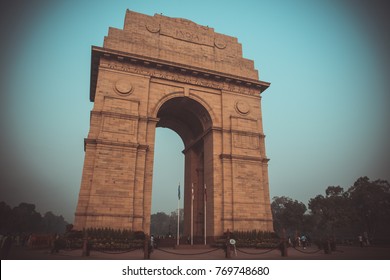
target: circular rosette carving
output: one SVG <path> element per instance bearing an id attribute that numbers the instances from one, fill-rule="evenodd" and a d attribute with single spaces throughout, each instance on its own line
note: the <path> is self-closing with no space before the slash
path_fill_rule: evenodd
<path id="1" fill-rule="evenodd" d="M 123 95 L 128 95 L 132 93 L 134 89 L 134 88 L 131 82 L 127 80 L 123 79 L 119 79 L 121 80 L 116 81 L 115 85 L 115 89 L 118 94 Z"/>
<path id="2" fill-rule="evenodd" d="M 215 37 L 214 44 L 217 48 L 222 49 L 226 48 L 226 42 L 221 38 L 217 37 L 216 39 Z"/>
<path id="3" fill-rule="evenodd" d="M 235 107 L 236 111 L 241 114 L 243 115 L 247 115 L 250 111 L 250 107 L 248 103 L 244 101 L 240 100 L 236 102 Z"/>
<path id="4" fill-rule="evenodd" d="M 154 22 L 149 22 L 151 23 L 146 23 L 146 25 L 145 25 L 147 30 L 152 33 L 156 33 L 160 31 L 160 26 L 159 24 Z"/>

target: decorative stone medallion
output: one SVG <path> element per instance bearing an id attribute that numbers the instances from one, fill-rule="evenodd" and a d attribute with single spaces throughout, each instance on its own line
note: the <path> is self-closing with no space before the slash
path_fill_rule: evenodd
<path id="1" fill-rule="evenodd" d="M 131 82 L 127 80 L 123 79 L 119 79 L 121 80 L 116 81 L 115 85 L 115 89 L 118 94 L 123 95 L 129 95 L 133 92 L 134 88 Z"/>
<path id="2" fill-rule="evenodd" d="M 217 48 L 222 49 L 226 48 L 226 42 L 222 39 L 217 37 L 216 39 L 215 37 L 214 44 Z"/>
<path id="3" fill-rule="evenodd" d="M 148 23 L 146 24 L 146 28 L 149 32 L 154 33 L 156 33 L 160 31 L 160 27 L 158 23 L 152 22 L 154 23 Z"/>
<path id="4" fill-rule="evenodd" d="M 236 108 L 237 112 L 243 115 L 245 115 L 249 113 L 250 111 L 250 107 L 248 103 L 244 101 L 240 100 L 238 101 L 237 101 L 235 105 L 235 110 Z"/>

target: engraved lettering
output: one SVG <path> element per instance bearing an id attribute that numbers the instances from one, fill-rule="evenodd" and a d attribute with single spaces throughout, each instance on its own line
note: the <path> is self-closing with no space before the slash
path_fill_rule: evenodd
<path id="1" fill-rule="evenodd" d="M 198 35 L 196 34 L 191 33 L 187 31 L 177 30 L 175 36 L 176 38 L 192 42 L 194 42 L 198 43 L 200 40 Z"/>
<path id="2" fill-rule="evenodd" d="M 167 70 L 161 69 L 151 69 L 147 67 L 138 65 L 137 66 L 127 65 L 123 63 L 119 62 L 112 62 L 110 63 L 101 63 L 100 66 L 102 68 L 126 72 L 144 75 L 167 80 L 183 82 L 184 83 L 207 87 L 224 90 L 241 93 L 242 94 L 255 95 L 259 93 L 258 90 L 249 88 L 242 85 L 237 85 L 232 82 L 222 81 L 216 81 L 204 78 L 198 77 L 193 77 L 193 76 L 181 73 L 177 74 Z"/>

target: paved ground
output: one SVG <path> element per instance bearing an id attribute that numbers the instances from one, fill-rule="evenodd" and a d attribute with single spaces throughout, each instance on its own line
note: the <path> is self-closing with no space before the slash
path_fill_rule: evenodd
<path id="1" fill-rule="evenodd" d="M 384 260 L 390 260 L 390 248 L 380 247 L 365 247 L 363 248 L 351 246 L 338 246 L 336 251 L 331 254 L 325 254 L 323 250 L 319 250 L 315 247 L 307 248 L 306 250 L 300 249 L 288 248 L 288 257 L 282 257 L 279 250 L 265 250 L 244 248 L 232 253 L 232 260 L 236 259 L 247 260 L 253 259 L 276 260 L 280 259 L 317 260 Z M 136 250 L 131 252 L 116 254 L 95 251 L 91 251 L 90 256 L 83 258 L 81 250 L 76 250 L 70 251 L 62 250 L 56 254 L 51 254 L 48 249 L 35 250 L 13 246 L 7 259 L 20 260 L 112 260 L 142 260 L 144 255 L 142 250 Z M 212 248 L 194 249 L 183 249 L 161 248 L 161 250 L 155 249 L 151 255 L 151 259 L 158 260 L 175 260 L 179 259 L 188 260 L 221 260 L 225 259 L 225 252 L 220 249 L 216 250 Z"/>

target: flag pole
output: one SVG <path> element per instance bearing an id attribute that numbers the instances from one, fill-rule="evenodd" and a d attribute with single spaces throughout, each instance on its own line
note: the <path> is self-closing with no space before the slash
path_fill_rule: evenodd
<path id="1" fill-rule="evenodd" d="M 191 245 L 193 245 L 193 208 L 194 192 L 194 187 L 192 182 L 191 197 Z"/>
<path id="2" fill-rule="evenodd" d="M 179 181 L 178 192 L 178 206 L 177 217 L 178 215 L 177 222 L 177 245 L 179 245 L 180 235 L 179 228 L 180 230 L 180 183 Z"/>
<path id="3" fill-rule="evenodd" d="M 204 186 L 204 243 L 206 246 L 207 242 L 207 232 L 206 228 L 207 224 L 206 220 L 207 214 L 206 216 L 207 205 L 206 207 L 207 201 L 207 194 L 206 183 Z"/>

